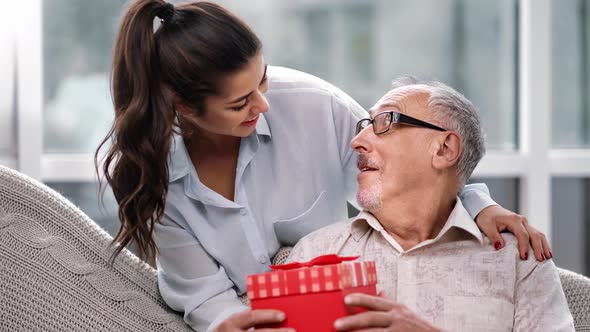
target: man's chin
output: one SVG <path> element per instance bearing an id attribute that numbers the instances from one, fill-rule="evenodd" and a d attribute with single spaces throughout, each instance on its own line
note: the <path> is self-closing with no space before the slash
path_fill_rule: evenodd
<path id="1" fill-rule="evenodd" d="M 357 193 L 357 202 L 364 210 L 372 213 L 378 211 L 382 206 L 382 201 L 381 196 L 379 191 L 373 190 L 360 190 L 360 187 Z"/>

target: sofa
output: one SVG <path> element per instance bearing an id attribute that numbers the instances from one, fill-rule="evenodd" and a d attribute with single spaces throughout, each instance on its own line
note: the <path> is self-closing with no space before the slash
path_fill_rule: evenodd
<path id="1" fill-rule="evenodd" d="M 110 259 L 114 249 L 110 244 L 113 238 L 75 206 L 58 193 L 43 184 L 7 167 L 0 166 L 0 331 L 193 331 L 184 323 L 182 314 L 169 309 L 158 292 L 156 271 L 125 248 L 111 265 Z M 590 331 L 590 279 L 565 269 L 559 269 L 562 283 L 577 331 Z M 284 248 L 275 256 L 274 263 L 281 263 L 288 255 L 290 249 Z"/>

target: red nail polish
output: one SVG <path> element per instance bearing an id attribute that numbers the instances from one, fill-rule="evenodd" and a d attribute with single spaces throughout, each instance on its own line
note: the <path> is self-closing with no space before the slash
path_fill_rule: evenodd
<path id="1" fill-rule="evenodd" d="M 526 252 L 524 256 L 524 260 L 528 260 L 528 252 Z"/>
<path id="2" fill-rule="evenodd" d="M 546 259 L 545 255 L 543 253 L 542 255 L 542 261 L 545 261 Z"/>
<path id="3" fill-rule="evenodd" d="M 552 259 L 553 257 L 552 251 L 549 251 L 549 258 Z"/>
<path id="4" fill-rule="evenodd" d="M 495 249 L 495 250 L 499 250 L 501 247 L 501 242 L 497 241 L 497 243 L 496 241 L 494 245 Z"/>

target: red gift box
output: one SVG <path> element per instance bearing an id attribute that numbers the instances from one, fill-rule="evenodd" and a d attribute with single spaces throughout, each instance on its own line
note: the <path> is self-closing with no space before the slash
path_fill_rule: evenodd
<path id="1" fill-rule="evenodd" d="M 247 276 L 247 295 L 251 302 L 252 309 L 274 309 L 284 311 L 287 319 L 282 323 L 272 327 L 291 327 L 299 331 L 336 331 L 333 327 L 334 321 L 341 317 L 363 311 L 362 307 L 351 309 L 345 306 L 344 297 L 351 293 L 361 293 L 376 295 L 376 285 L 377 281 L 375 263 L 371 261 L 353 261 L 359 257 L 341 257 L 334 255 L 324 255 L 305 263 L 294 262 L 290 264 L 271 266 L 272 271 L 265 273 Z"/>

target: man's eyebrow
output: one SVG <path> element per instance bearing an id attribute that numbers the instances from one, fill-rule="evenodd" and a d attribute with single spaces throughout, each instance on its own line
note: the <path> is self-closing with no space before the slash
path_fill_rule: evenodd
<path id="1" fill-rule="evenodd" d="M 381 104 L 380 107 L 382 109 L 386 108 L 387 109 L 393 108 L 395 111 L 399 111 L 399 105 L 397 103 L 393 102 L 386 102 L 388 103 Z"/>
<path id="2" fill-rule="evenodd" d="M 384 111 L 386 111 L 386 109 L 392 109 L 392 107 L 394 111 L 399 112 L 399 107 L 397 103 L 391 102 L 387 102 L 389 103 L 380 104 L 378 108 L 372 108 L 368 110 L 369 116 L 372 118 L 378 114 Z"/>
<path id="3" fill-rule="evenodd" d="M 232 104 L 237 103 L 249 97 L 253 92 L 252 90 L 251 92 L 232 101 L 225 103 L 228 104 Z M 266 63 L 263 75 L 261 79 L 260 84 L 263 82 L 266 76 L 267 70 L 268 65 Z"/>

